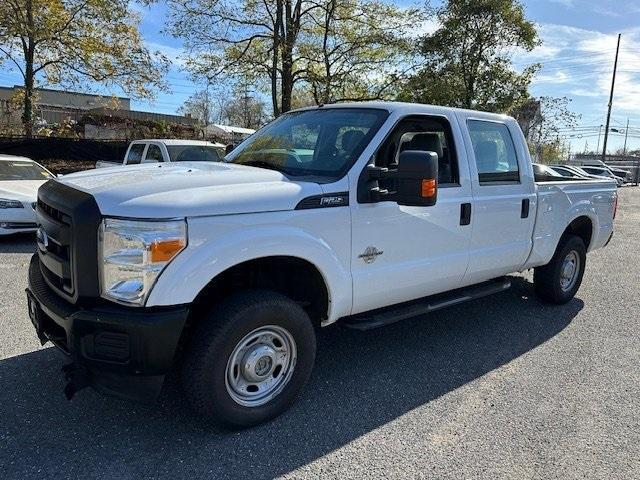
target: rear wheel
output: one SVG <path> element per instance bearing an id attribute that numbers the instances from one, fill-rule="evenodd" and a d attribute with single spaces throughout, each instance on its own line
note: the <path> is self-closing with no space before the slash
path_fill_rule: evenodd
<path id="1" fill-rule="evenodd" d="M 195 411 L 205 418 L 223 426 L 241 428 L 259 424 L 277 416 L 291 405 L 309 378 L 315 358 L 316 345 L 314 328 L 307 314 L 297 303 L 277 293 L 264 291 L 246 291 L 233 296 L 213 308 L 207 319 L 203 319 L 193 333 L 192 341 L 186 353 L 182 376 L 185 392 Z"/>
<path id="2" fill-rule="evenodd" d="M 536 293 L 541 299 L 550 303 L 561 304 L 568 302 L 574 297 L 581 284 L 586 264 L 586 248 L 582 239 L 574 235 L 566 235 L 561 241 L 551 261 L 546 265 L 534 269 L 534 286 Z"/>

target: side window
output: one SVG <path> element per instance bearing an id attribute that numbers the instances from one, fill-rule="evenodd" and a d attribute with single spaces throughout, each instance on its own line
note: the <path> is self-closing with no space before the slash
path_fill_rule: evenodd
<path id="1" fill-rule="evenodd" d="M 488 184 L 496 182 L 520 182 L 519 169 L 515 147 L 510 132 L 505 124 L 493 122 L 476 120 L 468 120 L 468 126 L 474 151 L 479 180 L 480 184 Z"/>
<path id="2" fill-rule="evenodd" d="M 146 155 L 145 157 L 145 161 L 150 162 L 162 162 L 164 161 L 161 150 L 159 146 L 154 144 L 150 144 L 147 149 Z"/>
<path id="3" fill-rule="evenodd" d="M 141 162 L 145 146 L 144 144 L 135 144 L 130 147 L 127 157 L 126 162 L 127 165 L 135 164 L 139 164 Z"/>
<path id="4" fill-rule="evenodd" d="M 397 168 L 400 153 L 405 150 L 413 150 L 432 151 L 438 154 L 438 183 L 442 185 L 459 185 L 458 165 L 457 156 L 451 128 L 448 121 L 443 117 L 416 116 L 403 119 L 384 142 L 376 154 L 375 159 L 375 165 L 392 169 Z"/>

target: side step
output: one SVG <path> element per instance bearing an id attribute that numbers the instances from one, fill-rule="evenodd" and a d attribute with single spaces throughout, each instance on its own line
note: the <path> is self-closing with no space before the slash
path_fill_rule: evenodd
<path id="1" fill-rule="evenodd" d="M 359 330 L 367 330 L 395 323 L 399 321 L 472 300 L 507 290 L 511 286 L 511 282 L 506 276 L 486 282 L 416 300 L 355 315 L 344 319 L 341 323 L 346 327 Z"/>

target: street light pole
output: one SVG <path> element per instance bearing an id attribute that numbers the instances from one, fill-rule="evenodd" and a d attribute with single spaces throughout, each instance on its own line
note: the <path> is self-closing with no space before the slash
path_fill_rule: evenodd
<path id="1" fill-rule="evenodd" d="M 608 137 L 613 98 L 615 82 L 617 68 L 619 49 L 621 37 L 621 33 L 618 36 L 614 66 L 611 86 L 606 123 L 602 155 L 602 161 L 605 162 L 606 156 L 606 152 Z"/>
<path id="2" fill-rule="evenodd" d="M 602 124 L 599 126 L 599 130 L 598 137 L 597 146 L 595 151 L 596 153 L 599 152 L 599 148 L 600 144 L 601 134 L 603 125 Z"/>

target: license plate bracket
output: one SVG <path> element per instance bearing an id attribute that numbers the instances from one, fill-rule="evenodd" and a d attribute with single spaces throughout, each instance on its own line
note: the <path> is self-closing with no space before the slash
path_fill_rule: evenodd
<path id="1" fill-rule="evenodd" d="M 48 340 L 42 329 L 42 311 L 37 301 L 34 296 L 31 292 L 27 290 L 27 301 L 29 317 L 36 331 L 38 338 L 43 346 Z"/>

